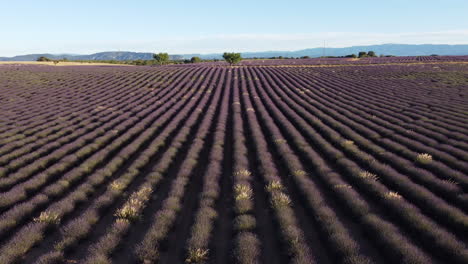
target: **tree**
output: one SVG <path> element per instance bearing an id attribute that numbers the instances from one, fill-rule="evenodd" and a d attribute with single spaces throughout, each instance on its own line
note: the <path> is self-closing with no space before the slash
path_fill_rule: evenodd
<path id="1" fill-rule="evenodd" d="M 37 61 L 52 61 L 50 59 L 44 56 L 42 56 L 38 58 Z"/>
<path id="2" fill-rule="evenodd" d="M 225 52 L 223 55 L 223 57 L 227 63 L 228 62 L 232 67 L 232 65 L 237 63 L 241 61 L 242 59 L 241 54 L 239 53 L 229 53 Z"/>
<path id="3" fill-rule="evenodd" d="M 358 57 L 360 58 L 365 57 L 367 57 L 367 53 L 363 51 L 362 51 L 358 53 Z"/>
<path id="4" fill-rule="evenodd" d="M 53 60 L 54 65 L 56 65 L 61 61 L 58 60 Z"/>
<path id="5" fill-rule="evenodd" d="M 144 64 L 145 62 L 141 59 L 137 59 L 139 60 L 134 60 L 132 63 L 135 65 L 141 66 L 139 65 L 146 65 Z"/>
<path id="6" fill-rule="evenodd" d="M 368 51 L 367 56 L 372 57 L 377 57 L 377 56 L 374 51 Z"/>
<path id="7" fill-rule="evenodd" d="M 199 57 L 192 57 L 190 61 L 192 62 L 190 63 L 197 63 L 201 62 L 201 58 Z"/>
<path id="8" fill-rule="evenodd" d="M 169 54 L 167 53 L 157 53 L 159 54 L 154 54 L 153 57 L 156 61 L 157 63 L 161 65 L 167 63 L 169 60 Z"/>

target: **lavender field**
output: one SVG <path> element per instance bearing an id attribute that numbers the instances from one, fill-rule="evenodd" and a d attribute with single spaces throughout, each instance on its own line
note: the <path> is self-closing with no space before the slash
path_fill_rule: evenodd
<path id="1" fill-rule="evenodd" d="M 243 263 L 294 264 L 443 263 L 468 263 L 468 56 L 370 58 L 361 60 L 331 59 L 249 60 L 231 68 L 222 62 L 159 66 L 152 67 L 0 65 L 0 263 L 100 263 Z"/>

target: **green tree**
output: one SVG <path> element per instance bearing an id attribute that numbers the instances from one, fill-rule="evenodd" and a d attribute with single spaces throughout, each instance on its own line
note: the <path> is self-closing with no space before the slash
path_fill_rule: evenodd
<path id="1" fill-rule="evenodd" d="M 132 63 L 135 65 L 144 65 L 144 61 L 141 59 L 137 59 L 139 60 L 134 60 Z"/>
<path id="2" fill-rule="evenodd" d="M 227 63 L 228 62 L 232 67 L 232 65 L 237 63 L 241 61 L 242 59 L 241 54 L 239 53 L 231 53 L 225 52 L 223 55 L 223 57 Z"/>
<path id="3" fill-rule="evenodd" d="M 157 63 L 161 65 L 167 63 L 169 60 L 169 54 L 167 53 L 157 53 L 159 54 L 154 54 L 153 57 Z"/>
<path id="4" fill-rule="evenodd" d="M 362 51 L 358 53 L 358 57 L 360 58 L 365 57 L 367 57 L 367 53 L 363 51 Z"/>
<path id="5" fill-rule="evenodd" d="M 377 57 L 377 56 L 374 51 L 368 51 L 367 56 L 372 57 Z"/>
<path id="6" fill-rule="evenodd" d="M 192 57 L 190 61 L 192 62 L 190 63 L 198 63 L 202 61 L 200 57 Z"/>
<path id="7" fill-rule="evenodd" d="M 44 56 L 42 56 L 38 58 L 37 61 L 50 61 L 52 60 Z"/>

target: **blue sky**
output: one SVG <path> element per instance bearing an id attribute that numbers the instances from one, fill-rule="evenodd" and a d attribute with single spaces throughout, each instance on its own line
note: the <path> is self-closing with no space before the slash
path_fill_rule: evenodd
<path id="1" fill-rule="evenodd" d="M 222 1 L 200 0 L 184 1 L 180 0 L 164 1 L 82 0 L 78 1 L 66 0 L 55 1 L 19 0 L 15 1 L 0 0 L 0 56 L 10 56 L 29 53 L 71 53 L 84 54 L 102 51 L 116 50 L 153 52 L 166 51 L 173 54 L 180 53 L 204 53 L 228 51 L 241 51 L 294 50 L 324 46 L 335 47 L 389 43 L 400 43 L 419 44 L 428 43 L 441 44 L 468 44 L 468 0 L 386 0 L 381 1 L 359 0 L 355 1 L 273 0 L 252 0 Z"/>

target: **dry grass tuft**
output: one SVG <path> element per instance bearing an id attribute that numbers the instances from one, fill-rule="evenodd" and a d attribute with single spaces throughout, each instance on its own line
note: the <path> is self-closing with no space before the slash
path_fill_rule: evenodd
<path id="1" fill-rule="evenodd" d="M 281 191 L 284 187 L 281 183 L 280 181 L 274 180 L 276 181 L 272 181 L 264 188 L 269 192 L 273 192 L 273 191 L 277 190 Z"/>
<path id="2" fill-rule="evenodd" d="M 363 171 L 358 174 L 359 176 L 360 177 L 365 179 L 374 180 L 372 181 L 377 181 L 378 179 L 377 175 L 374 174 L 370 172 L 366 171 Z"/>
<path id="3" fill-rule="evenodd" d="M 152 189 L 148 187 L 144 187 L 137 192 L 133 194 L 132 195 L 130 199 L 126 202 L 122 208 L 118 209 L 115 215 L 117 218 L 126 220 L 131 221 L 137 220 L 139 218 L 141 209 L 149 198 L 150 193 L 151 195 Z"/>
<path id="4" fill-rule="evenodd" d="M 114 181 L 110 184 L 110 187 L 112 190 L 119 191 L 123 190 L 125 187 L 126 186 L 122 183 L 116 180 Z"/>
<path id="5" fill-rule="evenodd" d="M 206 261 L 208 258 L 209 249 L 196 248 L 194 249 L 189 249 L 187 258 L 185 261 L 188 263 L 200 263 Z"/>
<path id="6" fill-rule="evenodd" d="M 343 188 L 351 189 L 353 187 L 347 184 L 335 184 L 333 187 L 338 189 Z"/>
<path id="7" fill-rule="evenodd" d="M 291 200 L 288 195 L 285 194 L 281 192 L 276 192 L 278 193 L 273 193 L 271 202 L 274 208 L 275 207 L 280 207 L 287 206 L 291 204 Z"/>
<path id="8" fill-rule="evenodd" d="M 47 211 L 43 211 L 45 212 L 41 212 L 40 216 L 34 219 L 35 222 L 45 223 L 52 224 L 57 224 L 60 220 L 58 214 L 53 212 Z"/>
<path id="9" fill-rule="evenodd" d="M 426 153 L 421 153 L 417 155 L 416 160 L 418 162 L 422 164 L 427 164 L 431 163 L 433 159 L 431 154 Z"/>
<path id="10" fill-rule="evenodd" d="M 357 151 L 358 148 L 357 147 L 354 142 L 355 141 L 349 140 L 345 140 L 340 143 L 342 147 L 350 151 Z"/>
<path id="11" fill-rule="evenodd" d="M 139 208 L 143 206 L 143 202 L 137 199 L 130 199 L 124 206 L 115 213 L 115 216 L 121 219 L 132 220 L 136 220 L 139 216 Z"/>
<path id="12" fill-rule="evenodd" d="M 235 198 L 236 200 L 251 199 L 252 195 L 252 190 L 249 186 L 241 184 L 237 184 L 234 188 L 235 194 Z"/>
<path id="13" fill-rule="evenodd" d="M 248 170 L 244 169 L 242 170 L 236 171 L 234 174 L 237 176 L 241 176 L 246 177 L 250 176 L 252 173 Z"/>
<path id="14" fill-rule="evenodd" d="M 281 138 L 278 138 L 273 141 L 277 144 L 283 144 L 287 142 L 286 140 Z"/>
<path id="15" fill-rule="evenodd" d="M 446 183 L 456 185 L 460 184 L 459 183 L 453 179 L 444 179 L 443 181 Z"/>
<path id="16" fill-rule="evenodd" d="M 402 199 L 402 196 L 396 192 L 390 191 L 385 194 L 385 198 L 390 199 Z"/>
<path id="17" fill-rule="evenodd" d="M 305 176 L 307 173 L 305 171 L 301 170 L 296 170 L 292 173 L 296 176 Z"/>

